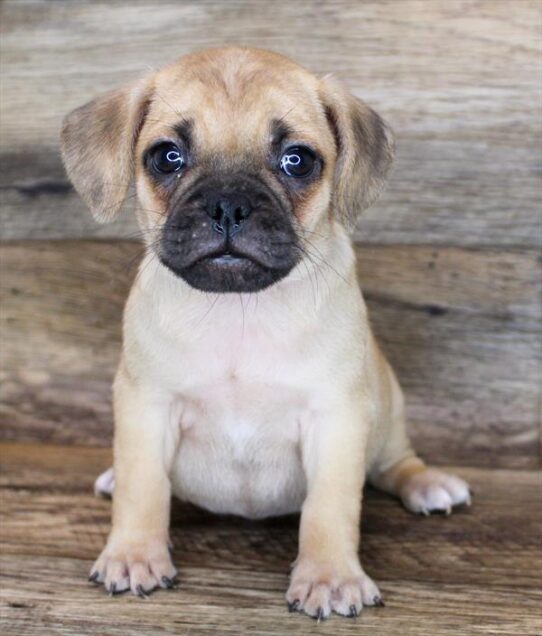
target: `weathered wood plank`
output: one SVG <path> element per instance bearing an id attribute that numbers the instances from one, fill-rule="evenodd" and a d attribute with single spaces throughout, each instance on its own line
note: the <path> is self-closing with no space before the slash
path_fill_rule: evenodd
<path id="1" fill-rule="evenodd" d="M 521 567 L 528 554 L 534 558 L 542 543 L 542 502 L 540 498 L 542 475 L 535 471 L 517 471 L 464 468 L 458 472 L 470 482 L 476 494 L 475 507 L 460 510 L 448 520 L 437 516 L 427 519 L 410 515 L 392 498 L 368 488 L 363 524 L 364 546 L 362 550 L 368 568 L 389 580 L 400 578 L 408 571 L 411 577 L 439 582 L 482 584 L 489 574 L 494 584 L 505 585 L 509 582 L 526 587 L 538 587 L 536 569 Z M 2 537 L 4 553 L 41 556 L 92 559 L 103 543 L 110 525 L 110 501 L 92 496 L 94 478 L 112 463 L 109 449 L 22 444 L 2 444 L 0 448 L 2 472 Z M 285 572 L 295 557 L 298 521 L 296 516 L 253 522 L 234 517 L 215 516 L 191 505 L 175 502 L 173 509 L 172 537 L 178 558 L 186 566 L 210 568 L 218 561 L 226 569 L 255 569 L 265 567 L 275 573 Z M 496 541 L 508 556 L 498 563 L 490 558 Z M 455 545 L 454 573 L 448 572 L 446 567 L 451 543 Z M 512 517 L 526 508 L 530 510 L 519 528 L 512 523 Z M 30 514 L 37 523 L 21 531 Z M 478 568 L 473 568 L 468 555 L 477 554 Z M 416 545 L 425 539 L 427 545 L 422 552 L 416 552 Z M 402 555 L 393 554 L 393 545 L 403 547 Z M 45 526 L 49 529 L 45 536 L 40 536 Z"/>
<path id="2" fill-rule="evenodd" d="M 359 276 L 371 313 L 373 327 L 405 389 L 411 432 L 418 448 L 429 457 L 438 459 L 445 447 L 447 460 L 460 464 L 469 463 L 476 457 L 476 464 L 490 466 L 536 466 L 535 445 L 540 433 L 534 432 L 540 419 L 539 405 L 542 391 L 541 264 L 536 252 L 528 254 L 487 250 L 435 249 L 423 246 L 407 246 L 374 247 L 365 245 L 358 248 Z"/>
<path id="3" fill-rule="evenodd" d="M 86 574 L 108 531 L 110 502 L 92 497 L 91 485 L 95 474 L 109 464 L 111 454 L 107 450 L 16 444 L 0 446 L 2 544 L 0 602 L 2 633 L 9 634 L 186 634 L 314 634 L 315 624 L 303 617 L 287 614 L 283 599 L 289 565 L 296 553 L 297 517 L 251 522 L 232 517 L 215 516 L 185 504 L 175 504 L 172 523 L 175 562 L 181 567 L 180 588 L 156 594 L 146 603 L 127 595 L 111 600 L 102 590 L 86 583 Z M 471 482 L 476 493 L 473 506 L 449 517 L 419 518 L 409 514 L 394 500 L 369 489 L 364 508 L 362 556 L 366 568 L 378 581 L 387 601 L 385 610 L 368 610 L 355 622 L 334 618 L 318 626 L 318 633 L 342 635 L 367 631 L 378 636 L 401 634 L 423 636 L 467 634 L 536 634 L 541 630 L 539 573 L 542 566 L 542 506 L 539 499 L 542 477 L 539 472 L 462 469 L 459 473 Z"/>
<path id="4" fill-rule="evenodd" d="M 0 284 L 4 290 L 1 314 L 3 322 L 2 406 L 4 423 L 3 432 L 10 437 L 67 440 L 96 444 L 109 444 L 111 423 L 110 388 L 112 375 L 118 359 L 120 335 L 120 318 L 132 270 L 130 266 L 142 248 L 134 244 L 107 244 L 90 246 L 85 244 L 45 243 L 38 242 L 33 245 L 3 248 L 0 265 L 5 275 L 0 277 Z"/>
<path id="5" fill-rule="evenodd" d="M 429 243 L 467 245 L 540 246 L 540 174 L 542 162 L 540 60 L 542 19 L 538 0 L 519 0 L 512 3 L 493 0 L 428 0 L 320 2 L 305 0 L 265 3 L 254 1 L 155 2 L 75 3 L 6 0 L 2 5 L 3 31 L 3 77 L 0 162 L 3 200 L 2 233 L 7 238 L 124 237 L 135 228 L 130 214 L 111 227 L 94 224 L 80 200 L 70 190 L 58 158 L 57 139 L 61 118 L 67 111 L 92 97 L 192 49 L 234 42 L 267 47 L 289 54 L 317 72 L 337 74 L 388 118 L 398 134 L 398 162 L 387 194 L 361 221 L 357 236 L 366 243 Z"/>
<path id="6" fill-rule="evenodd" d="M 534 252 L 525 253 L 416 246 L 365 246 L 358 248 L 360 277 L 369 303 L 374 328 L 399 375 L 406 392 L 409 417 L 416 447 L 432 462 L 533 468 L 539 466 L 537 405 L 541 386 L 540 290 L 542 265 Z M 122 242 L 41 241 L 4 244 L 1 249 L 4 276 L 0 277 L 0 299 L 4 347 L 0 414 L 3 439 L 99 445 L 109 445 L 111 436 L 110 382 L 119 356 L 121 311 L 141 246 Z"/>
<path id="7" fill-rule="evenodd" d="M 407 579 L 381 583 L 388 604 L 382 609 L 366 608 L 360 618 L 353 620 L 335 617 L 317 625 L 305 616 L 288 614 L 283 598 L 287 583 L 286 574 L 261 573 L 245 570 L 230 572 L 219 569 L 184 568 L 182 584 L 178 589 L 157 594 L 146 602 L 129 595 L 111 598 L 83 581 L 88 563 L 66 558 L 6 557 L 0 559 L 3 580 L 0 595 L 2 633 L 6 635 L 68 635 L 77 636 L 103 634 L 108 636 L 165 635 L 205 636 L 212 634 L 270 636 L 322 634 L 332 636 L 359 635 L 361 630 L 379 636 L 456 636 L 460 634 L 495 636 L 537 636 L 542 628 L 539 610 L 542 595 L 535 589 L 466 585 L 438 584 Z"/>

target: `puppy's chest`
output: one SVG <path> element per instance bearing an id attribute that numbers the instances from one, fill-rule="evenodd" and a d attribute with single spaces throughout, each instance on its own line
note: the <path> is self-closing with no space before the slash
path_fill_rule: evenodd
<path id="1" fill-rule="evenodd" d="M 161 362 L 163 378 L 177 395 L 188 403 L 197 404 L 206 412 L 219 412 L 239 416 L 244 413 L 251 417 L 255 417 L 255 409 L 263 404 L 280 408 L 298 407 L 301 398 L 314 384 L 318 366 L 309 359 L 310 351 L 305 338 L 292 336 L 276 330 L 259 329 L 257 324 L 242 325 L 217 321 L 216 327 L 186 339 L 180 344 L 172 343 L 164 348 L 165 355 Z"/>
<path id="2" fill-rule="evenodd" d="M 235 336 L 221 344 L 215 343 L 214 351 L 194 351 L 194 357 L 188 356 L 186 370 L 190 377 L 179 384 L 180 414 L 180 442 L 175 471 L 174 490 L 178 496 L 218 512 L 227 512 L 256 517 L 295 511 L 302 500 L 304 488 L 299 442 L 302 422 L 310 403 L 308 373 L 297 357 L 283 348 L 249 339 L 245 333 L 244 341 L 236 340 Z"/>
<path id="3" fill-rule="evenodd" d="M 224 449 L 232 460 L 256 462 L 268 451 L 272 453 L 278 448 L 298 440 L 300 421 L 307 409 L 310 400 L 307 373 L 303 366 L 285 351 L 278 352 L 253 342 L 234 345 L 233 341 L 203 355 L 201 350 L 195 355 L 192 364 L 188 363 L 189 378 L 181 382 L 179 388 L 181 437 L 188 443 L 192 442 Z"/>

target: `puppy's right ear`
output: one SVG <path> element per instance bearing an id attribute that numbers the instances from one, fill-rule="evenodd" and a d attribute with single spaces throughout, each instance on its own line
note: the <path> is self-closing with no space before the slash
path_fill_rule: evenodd
<path id="1" fill-rule="evenodd" d="M 89 207 L 97 220 L 103 223 L 111 220 L 120 209 L 133 176 L 134 168 L 134 149 L 152 98 L 152 82 L 149 77 L 106 94 L 71 112 L 64 118 L 61 134 L 61 147 L 63 159 L 67 173 L 77 191 Z"/>

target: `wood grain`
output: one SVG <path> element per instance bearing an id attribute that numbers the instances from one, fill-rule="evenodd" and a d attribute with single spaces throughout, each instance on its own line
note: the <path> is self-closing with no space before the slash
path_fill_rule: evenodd
<path id="1" fill-rule="evenodd" d="M 172 526 L 174 558 L 181 571 L 180 588 L 155 594 L 147 603 L 126 595 L 111 599 L 102 590 L 86 583 L 87 573 L 109 530 L 110 501 L 92 497 L 92 480 L 110 462 L 109 450 L 17 444 L 1 445 L 1 556 L 0 618 L 3 634 L 166 634 L 309 634 L 316 633 L 340 635 L 364 632 L 379 635 L 433 636 L 459 634 L 534 635 L 541 631 L 539 571 L 542 566 L 542 505 L 538 505 L 542 476 L 534 471 L 463 469 L 459 473 L 471 482 L 476 494 L 473 506 L 448 517 L 419 518 L 409 514 L 393 499 L 369 489 L 365 499 L 361 556 L 367 571 L 377 579 L 388 603 L 383 610 L 367 609 L 356 622 L 334 617 L 318 626 L 305 617 L 287 614 L 283 598 L 289 565 L 296 555 L 298 518 L 294 516 L 252 523 L 235 517 L 216 516 L 186 504 L 174 504 Z"/>
<path id="2" fill-rule="evenodd" d="M 124 237 L 135 228 L 130 214 L 110 226 L 95 225 L 65 179 L 58 154 L 58 130 L 64 113 L 101 93 L 190 50 L 232 42 L 267 47 L 289 54 L 316 72 L 337 74 L 387 118 L 397 132 L 398 154 L 395 172 L 383 200 L 365 214 L 356 235 L 364 242 L 525 247 L 540 247 L 540 178 L 542 162 L 540 57 L 542 17 L 538 0 L 424 0 L 379 0 L 318 2 L 309 0 L 247 1 L 138 2 L 122 0 L 114 3 L 5 0 L 1 5 L 3 74 L 0 163 L 3 201 L 2 232 L 6 238 Z"/>
<path id="3" fill-rule="evenodd" d="M 372 324 L 405 389 L 412 433 L 417 449 L 434 463 L 533 468 L 540 466 L 537 404 L 540 397 L 542 352 L 540 292 L 542 263 L 531 253 L 418 246 L 385 246 L 359 245 L 359 276 L 371 310 Z M 120 350 L 120 326 L 123 303 L 142 248 L 131 242 L 78 241 L 5 243 L 1 248 L 2 269 L 10 274 L 0 278 L 1 325 L 4 344 L 0 415 L 3 439 L 98 445 L 110 444 L 112 426 L 110 385 Z"/>

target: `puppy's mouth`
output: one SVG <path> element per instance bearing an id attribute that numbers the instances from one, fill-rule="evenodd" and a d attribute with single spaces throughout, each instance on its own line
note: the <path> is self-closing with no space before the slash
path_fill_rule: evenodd
<path id="1" fill-rule="evenodd" d="M 233 267 L 244 264 L 246 260 L 250 260 L 243 256 L 239 256 L 228 252 L 218 255 L 213 256 L 209 258 L 210 262 L 217 265 L 222 266 Z"/>
<path id="2" fill-rule="evenodd" d="M 288 274 L 291 268 L 290 263 L 283 267 L 272 267 L 263 263 L 260 259 L 236 249 L 229 247 L 202 255 L 188 264 L 180 265 L 177 259 L 170 259 L 166 254 L 160 254 L 160 259 L 163 264 L 193 287 L 203 292 L 224 293 L 232 292 L 241 293 L 250 293 L 260 291 L 270 286 Z"/>
<path id="3" fill-rule="evenodd" d="M 234 269 L 237 267 L 249 266 L 252 264 L 265 268 L 266 265 L 253 256 L 240 251 L 231 247 L 227 247 L 199 257 L 192 265 L 193 266 L 199 263 L 206 262 L 210 265 Z"/>
<path id="4" fill-rule="evenodd" d="M 220 265 L 224 264 L 228 265 L 232 265 L 240 261 L 245 260 L 245 257 L 237 256 L 228 252 L 219 255 L 213 256 L 210 260 L 215 263 Z"/>

